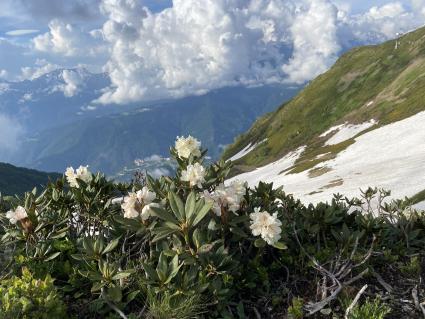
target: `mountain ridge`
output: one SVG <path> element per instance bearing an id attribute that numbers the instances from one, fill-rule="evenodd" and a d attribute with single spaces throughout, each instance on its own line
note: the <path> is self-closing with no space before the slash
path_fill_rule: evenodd
<path id="1" fill-rule="evenodd" d="M 49 180 L 54 180 L 62 176 L 61 174 L 52 172 L 48 173 L 26 168 L 21 167 L 17 167 L 13 165 L 6 163 L 0 163 L 0 194 L 12 196 L 13 195 L 21 195 L 27 191 L 31 191 L 35 187 L 44 187 Z"/>
<path id="2" fill-rule="evenodd" d="M 304 148 L 291 165 L 285 166 L 284 171 L 275 172 L 279 177 L 273 178 L 276 182 L 284 184 L 296 175 L 300 178 L 299 182 L 308 182 L 323 175 L 332 175 L 332 165 L 336 165 L 340 156 L 355 146 L 358 137 L 396 122 L 405 120 L 425 110 L 425 28 L 421 28 L 396 39 L 378 45 L 355 48 L 345 53 L 334 65 L 331 69 L 311 82 L 294 98 L 260 119 L 245 133 L 240 136 L 224 151 L 223 159 L 234 158 L 235 167 L 233 175 L 251 172 L 251 179 L 254 174 L 259 174 L 258 168 L 267 166 L 296 153 L 297 149 Z M 326 190 L 308 189 L 309 192 L 327 192 L 343 190 L 342 186 L 349 176 L 341 176 Z M 247 153 L 235 159 L 234 156 L 249 145 L 257 145 Z M 309 197 L 307 193 L 297 195 Z M 332 144 L 332 139 L 338 141 Z"/>

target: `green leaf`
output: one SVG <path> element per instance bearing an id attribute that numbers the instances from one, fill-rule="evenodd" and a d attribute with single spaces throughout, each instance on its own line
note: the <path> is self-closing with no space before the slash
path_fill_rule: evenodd
<path id="1" fill-rule="evenodd" d="M 121 302 L 122 298 L 122 292 L 119 286 L 115 286 L 107 289 L 107 297 L 114 302 L 117 303 Z"/>
<path id="2" fill-rule="evenodd" d="M 177 225 L 178 225 L 178 221 L 169 213 L 165 210 L 161 208 L 157 207 L 151 207 L 151 209 L 153 213 L 152 215 L 153 215 L 160 218 L 161 219 L 174 224 Z"/>
<path id="3" fill-rule="evenodd" d="M 283 250 L 287 249 L 288 248 L 286 244 L 282 242 L 277 242 L 272 245 L 272 246 L 278 249 Z"/>
<path id="4" fill-rule="evenodd" d="M 213 203 L 206 203 L 205 202 L 202 198 L 201 202 L 203 202 L 204 204 L 200 210 L 196 212 L 196 216 L 193 222 L 192 227 L 195 227 L 199 222 L 203 220 L 203 219 L 211 209 L 213 205 Z"/>
<path id="5" fill-rule="evenodd" d="M 163 282 L 167 279 L 166 275 L 168 272 L 168 268 L 167 259 L 166 255 L 161 252 L 159 258 L 159 260 L 157 266 L 156 271 L 161 282 Z"/>
<path id="6" fill-rule="evenodd" d="M 43 260 L 46 261 L 50 261 L 54 259 L 60 255 L 62 253 L 60 252 L 56 252 L 50 255 L 50 256 Z"/>
<path id="7" fill-rule="evenodd" d="M 186 202 L 185 207 L 186 220 L 191 220 L 193 214 L 194 214 L 196 206 L 196 196 L 194 192 L 192 191 L 187 198 Z"/>
<path id="8" fill-rule="evenodd" d="M 147 276 L 149 278 L 153 280 L 156 280 L 157 276 L 157 274 L 153 268 L 149 264 L 142 262 L 141 262 L 143 269 L 144 269 Z"/>
<path id="9" fill-rule="evenodd" d="M 91 290 L 91 292 L 95 292 L 101 290 L 101 288 L 102 288 L 107 284 L 104 282 L 95 282 L 92 287 Z"/>
<path id="10" fill-rule="evenodd" d="M 254 242 L 254 246 L 258 248 L 261 248 L 266 246 L 266 242 L 263 239 L 259 238 L 258 240 L 257 238 Z"/>
<path id="11" fill-rule="evenodd" d="M 120 272 L 116 274 L 112 277 L 112 280 L 118 280 L 129 277 L 133 272 L 134 274 L 134 271 L 128 270 L 126 271 Z"/>
<path id="12" fill-rule="evenodd" d="M 100 255 L 103 250 L 104 246 L 104 241 L 103 237 L 99 236 L 95 241 L 93 247 L 94 252 L 99 255 Z"/>
<path id="13" fill-rule="evenodd" d="M 102 254 L 105 254 L 110 252 L 116 248 L 119 242 L 121 237 L 119 237 L 115 239 L 108 243 L 108 244 L 104 250 L 103 250 Z"/>
<path id="14" fill-rule="evenodd" d="M 245 238 L 249 236 L 240 228 L 235 226 L 233 227 L 232 228 L 231 226 L 230 231 L 233 233 L 239 236 Z"/>
<path id="15" fill-rule="evenodd" d="M 168 197 L 171 208 L 175 215 L 179 221 L 184 221 L 185 217 L 185 209 L 182 201 L 179 196 L 175 193 L 173 192 L 169 192 Z"/>
<path id="16" fill-rule="evenodd" d="M 169 236 L 175 232 L 175 230 L 171 229 L 166 229 L 159 231 L 153 238 L 151 242 L 154 243 L 160 240 Z"/>
<path id="17" fill-rule="evenodd" d="M 196 228 L 194 232 L 193 233 L 192 238 L 195 245 L 198 250 L 200 248 L 202 244 L 201 239 L 201 234 L 199 230 L 199 228 Z"/>
<path id="18" fill-rule="evenodd" d="M 126 302 L 129 303 L 135 299 L 136 297 L 140 292 L 140 290 L 135 290 L 137 291 L 134 291 L 128 294 L 126 298 Z"/>
<path id="19" fill-rule="evenodd" d="M 167 279 L 164 283 L 164 284 L 168 284 L 178 273 L 183 264 L 182 262 L 179 266 L 178 263 L 178 255 L 177 255 L 173 258 L 172 265 L 172 270 Z"/>

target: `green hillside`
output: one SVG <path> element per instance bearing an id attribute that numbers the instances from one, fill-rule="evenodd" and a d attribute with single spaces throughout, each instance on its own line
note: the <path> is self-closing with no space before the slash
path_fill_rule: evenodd
<path id="1" fill-rule="evenodd" d="M 3 195 L 9 195 L 22 194 L 27 191 L 31 191 L 34 187 L 38 187 L 43 186 L 49 181 L 49 179 L 53 180 L 61 176 L 60 174 L 56 173 L 46 173 L 30 169 L 22 168 L 18 167 L 8 164 L 4 163 L 0 163 L 0 193 Z"/>
<path id="2" fill-rule="evenodd" d="M 421 28 L 402 37 L 376 46 L 368 46 L 356 48 L 344 54 L 329 71 L 316 78 L 298 95 L 275 111 L 261 118 L 244 134 L 239 136 L 232 145 L 225 150 L 223 157 L 227 159 L 243 149 L 249 144 L 267 140 L 243 157 L 235 161 L 236 167 L 234 173 L 252 170 L 254 168 L 274 161 L 289 152 L 303 145 L 308 147 L 292 169 L 299 172 L 310 168 L 322 161 L 328 160 L 354 142 L 353 138 L 335 145 L 325 146 L 326 137 L 320 137 L 321 133 L 334 126 L 345 122 L 357 124 L 373 119 L 379 122 L 372 129 L 411 116 L 425 109 L 425 28 Z M 318 158 L 321 153 L 326 155 Z"/>

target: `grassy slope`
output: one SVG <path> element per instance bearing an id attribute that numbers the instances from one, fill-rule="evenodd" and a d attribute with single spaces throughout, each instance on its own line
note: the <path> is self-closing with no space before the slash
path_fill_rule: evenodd
<path id="1" fill-rule="evenodd" d="M 8 164 L 4 163 L 0 163 L 0 193 L 3 195 L 9 195 L 22 194 L 27 191 L 31 191 L 34 187 L 38 187 L 47 183 L 50 179 L 54 180 L 62 175 L 55 173 L 46 173 L 34 170 L 23 168 L 18 167 Z"/>
<path id="2" fill-rule="evenodd" d="M 318 136 L 331 127 L 344 122 L 359 123 L 375 118 L 381 126 L 410 116 L 425 109 L 425 28 L 421 28 L 398 39 L 400 45 L 395 49 L 396 39 L 377 46 L 368 46 L 356 48 L 343 55 L 330 70 L 314 80 L 297 96 L 274 112 L 268 114 L 260 119 L 244 134 L 238 137 L 232 145 L 225 150 L 223 157 L 228 158 L 235 154 L 251 142 L 257 142 L 267 138 L 267 142 L 262 144 L 249 154 L 235 162 L 236 166 L 234 173 L 251 170 L 255 167 L 269 163 L 302 145 L 307 145 L 307 150 L 298 161 L 293 169 L 300 171 L 313 167 L 317 162 L 316 155 L 330 152 L 332 157 L 350 145 L 353 141 L 349 140 L 337 145 L 324 147 L 325 139 Z M 367 107 L 369 101 L 375 102 Z"/>

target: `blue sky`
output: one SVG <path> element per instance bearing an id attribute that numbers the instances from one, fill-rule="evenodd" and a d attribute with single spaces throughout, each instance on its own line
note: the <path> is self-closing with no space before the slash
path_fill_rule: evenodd
<path id="1" fill-rule="evenodd" d="M 93 72 L 108 72 L 113 83 L 97 103 L 125 103 L 134 101 L 199 94 L 218 87 L 240 83 L 247 85 L 260 85 L 270 83 L 300 83 L 310 80 L 330 67 L 340 53 L 356 45 L 377 43 L 393 38 L 396 34 L 412 30 L 425 24 L 425 0 L 384 1 L 304 0 L 173 0 L 107 0 L 1 0 L 0 5 L 0 80 L 16 80 L 31 79 L 58 68 L 84 67 Z"/>

